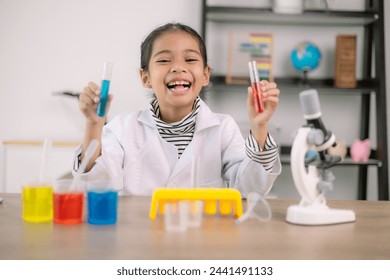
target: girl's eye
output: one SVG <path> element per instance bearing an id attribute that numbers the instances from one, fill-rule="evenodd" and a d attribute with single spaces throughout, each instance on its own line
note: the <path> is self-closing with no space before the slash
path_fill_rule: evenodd
<path id="1" fill-rule="evenodd" d="M 158 58 L 157 63 L 168 63 L 171 61 L 168 59 L 159 59 Z"/>
<path id="2" fill-rule="evenodd" d="M 194 58 L 189 58 L 185 60 L 187 61 L 185 62 L 195 62 L 200 61 L 198 59 Z"/>

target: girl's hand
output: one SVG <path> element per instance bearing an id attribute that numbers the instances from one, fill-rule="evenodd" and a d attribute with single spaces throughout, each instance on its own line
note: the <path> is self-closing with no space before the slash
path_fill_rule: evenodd
<path id="1" fill-rule="evenodd" d="M 279 102 L 279 98 L 280 92 L 277 87 L 276 83 L 263 80 L 260 82 L 263 101 L 264 103 L 264 110 L 261 114 L 257 112 L 255 106 L 255 101 L 253 95 L 252 88 L 248 87 L 247 103 L 250 122 L 250 127 L 253 135 L 257 141 L 260 146 L 264 145 L 268 131 L 268 122 L 272 116 Z"/>
<path id="2" fill-rule="evenodd" d="M 89 82 L 87 86 L 83 90 L 79 98 L 79 108 L 90 124 L 104 124 L 105 120 L 105 117 L 99 117 L 97 114 L 97 107 L 100 100 L 100 90 L 99 86 L 92 82 Z M 106 111 L 106 115 L 108 113 L 111 101 L 113 97 L 110 93 Z"/>

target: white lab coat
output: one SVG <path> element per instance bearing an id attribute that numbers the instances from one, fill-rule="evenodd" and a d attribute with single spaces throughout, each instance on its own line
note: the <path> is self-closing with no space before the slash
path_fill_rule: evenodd
<path id="1" fill-rule="evenodd" d="M 238 189 L 244 198 L 249 192 L 256 191 L 264 195 L 268 193 L 281 170 L 281 164 L 278 156 L 271 172 L 266 172 L 262 165 L 249 159 L 246 155 L 245 142 L 237 125 L 233 119 L 227 115 L 213 113 L 202 100 L 200 109 L 196 119 L 196 125 L 193 138 L 179 159 L 177 147 L 167 142 L 160 136 L 151 112 L 149 108 L 142 111 L 123 114 L 115 118 L 104 127 L 102 141 L 102 154 L 96 161 L 96 165 L 88 172 L 80 175 L 83 179 L 89 180 L 109 176 L 114 180 L 117 188 L 124 194 L 151 196 L 154 189 L 164 187 L 191 187 L 191 179 L 192 161 L 195 155 L 199 160 L 199 170 L 197 178 L 200 187 L 229 187 Z"/>

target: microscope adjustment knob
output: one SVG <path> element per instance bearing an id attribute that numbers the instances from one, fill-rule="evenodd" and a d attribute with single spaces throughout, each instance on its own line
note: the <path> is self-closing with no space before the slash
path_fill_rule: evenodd
<path id="1" fill-rule="evenodd" d="M 307 141 L 308 143 L 313 145 L 318 146 L 322 144 L 323 144 L 324 140 L 324 132 L 319 129 L 311 129 L 307 136 Z"/>
<path id="2" fill-rule="evenodd" d="M 333 190 L 333 183 L 331 182 L 320 180 L 317 184 L 317 188 L 322 192 L 320 193 L 325 193 L 330 191 Z"/>
<path id="3" fill-rule="evenodd" d="M 317 184 L 317 188 L 323 193 L 333 190 L 333 182 L 335 179 L 333 172 L 327 169 L 324 169 L 321 175 L 321 179 Z"/>

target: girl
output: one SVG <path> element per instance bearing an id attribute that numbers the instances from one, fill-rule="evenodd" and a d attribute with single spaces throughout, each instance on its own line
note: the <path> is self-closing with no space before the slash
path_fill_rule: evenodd
<path id="1" fill-rule="evenodd" d="M 141 61 L 140 78 L 144 87 L 153 91 L 155 96 L 151 101 L 149 108 L 142 111 L 122 114 L 105 125 L 105 118 L 98 117 L 96 112 L 100 91 L 98 85 L 91 82 L 84 89 L 79 102 L 80 108 L 86 119 L 86 127 L 84 140 L 75 160 L 74 172 L 77 172 L 78 165 L 92 139 L 99 139 L 101 144 L 82 177 L 88 179 L 111 177 L 124 194 L 139 195 L 152 195 L 154 189 L 162 187 L 191 187 L 191 172 L 194 162 L 198 162 L 198 187 L 224 187 L 237 188 L 244 197 L 250 192 L 255 191 L 264 195 L 270 191 L 274 181 L 281 171 L 281 167 L 276 145 L 268 131 L 268 122 L 274 112 L 279 100 L 279 91 L 274 83 L 262 81 L 263 99 L 265 103 L 265 110 L 261 113 L 256 112 L 251 90 L 249 86 L 247 100 L 251 132 L 245 143 L 237 125 L 231 117 L 227 115 L 213 113 L 199 97 L 202 88 L 208 85 L 211 71 L 207 61 L 206 47 L 198 33 L 188 26 L 177 23 L 169 23 L 152 31 L 141 45 Z"/>

